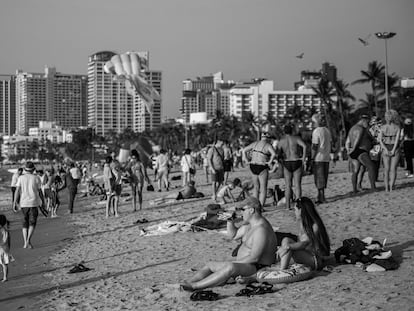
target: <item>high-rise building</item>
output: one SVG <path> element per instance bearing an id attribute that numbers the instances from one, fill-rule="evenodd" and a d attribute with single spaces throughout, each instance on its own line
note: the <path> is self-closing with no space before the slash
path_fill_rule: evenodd
<path id="1" fill-rule="evenodd" d="M 88 126 L 94 128 L 96 133 L 100 135 L 106 135 L 112 131 L 119 133 L 128 128 L 136 132 L 140 132 L 158 127 L 161 122 L 161 101 L 154 101 L 153 113 L 151 114 L 146 111 L 145 105 L 141 97 L 137 94 L 133 96 L 127 93 L 124 81 L 118 79 L 111 74 L 105 73 L 104 68 L 105 63 L 111 59 L 116 53 L 109 51 L 102 51 L 89 56 L 88 64 Z M 139 54 L 145 61 L 144 73 L 148 81 L 161 95 L 162 87 L 162 73 L 159 71 L 146 70 L 149 66 L 148 52 L 139 52 Z"/>
<path id="2" fill-rule="evenodd" d="M 230 91 L 230 114 L 242 119 L 243 113 L 250 112 L 260 119 L 264 119 L 269 115 L 276 118 L 280 118 L 285 116 L 289 108 L 296 106 L 305 109 L 314 109 L 315 111 L 319 111 L 321 107 L 321 102 L 312 89 L 305 89 L 293 91 L 274 91 L 274 82 L 269 80 L 260 80 L 247 83 L 236 84 Z"/>
<path id="3" fill-rule="evenodd" d="M 87 78 L 85 75 L 57 73 L 55 67 L 45 67 L 45 73 L 29 73 L 18 70 L 16 74 L 16 131 L 19 133 L 27 133 L 29 128 L 38 126 L 39 121 L 51 121 L 55 122 L 65 129 L 71 129 L 86 125 L 86 102 Z"/>
<path id="4" fill-rule="evenodd" d="M 15 133 L 16 127 L 16 96 L 15 92 L 16 88 L 16 80 L 14 75 L 0 75 L 0 135 L 11 135 Z"/>
<path id="5" fill-rule="evenodd" d="M 220 110 L 222 114 L 228 115 L 229 109 L 229 89 L 235 84 L 231 82 L 223 82 L 223 72 L 219 72 L 210 76 L 198 77 L 195 80 L 187 79 L 183 81 L 182 103 L 180 111 L 184 120 L 189 123 L 191 113 L 206 112 L 208 119 L 215 118 L 217 110 Z"/>

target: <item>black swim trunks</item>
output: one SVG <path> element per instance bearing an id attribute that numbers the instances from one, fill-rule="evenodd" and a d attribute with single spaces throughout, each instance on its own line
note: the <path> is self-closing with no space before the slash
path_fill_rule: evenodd
<path id="1" fill-rule="evenodd" d="M 354 151 L 349 154 L 350 158 L 356 160 L 358 159 L 360 155 L 364 153 L 369 153 L 366 150 L 358 148 L 357 147 Z"/>
<path id="2" fill-rule="evenodd" d="M 255 267 L 257 271 L 264 268 L 269 266 L 269 265 L 258 263 L 253 263 L 253 264 Z"/>
<path id="3" fill-rule="evenodd" d="M 292 173 L 301 168 L 302 166 L 302 161 L 300 160 L 295 160 L 291 161 L 285 161 L 283 162 L 283 166 L 290 172 Z"/>
<path id="4" fill-rule="evenodd" d="M 263 171 L 269 168 L 268 167 L 267 165 L 255 164 L 250 164 L 250 168 L 252 172 L 254 175 L 258 175 Z"/>

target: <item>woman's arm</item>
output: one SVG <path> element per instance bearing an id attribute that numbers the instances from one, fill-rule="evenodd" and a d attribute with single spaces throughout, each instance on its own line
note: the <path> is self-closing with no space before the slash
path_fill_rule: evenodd
<path id="1" fill-rule="evenodd" d="M 393 148 L 391 153 L 393 154 L 391 155 L 394 155 L 396 150 L 398 147 L 400 143 L 400 139 L 401 129 L 399 129 L 397 133 L 397 134 L 394 144 Z"/>

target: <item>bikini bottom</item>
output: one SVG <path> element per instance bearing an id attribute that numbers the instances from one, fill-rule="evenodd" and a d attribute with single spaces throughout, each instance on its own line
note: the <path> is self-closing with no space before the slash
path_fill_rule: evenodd
<path id="1" fill-rule="evenodd" d="M 263 171 L 269 168 L 268 167 L 267 165 L 255 164 L 250 164 L 250 169 L 251 171 L 254 175 L 258 175 Z"/>
<path id="2" fill-rule="evenodd" d="M 283 162 L 283 166 L 290 172 L 292 173 L 301 168 L 302 166 L 302 161 L 300 160 L 295 160 L 291 161 L 285 161 Z"/>
<path id="3" fill-rule="evenodd" d="M 357 147 L 354 151 L 349 154 L 350 158 L 356 160 L 358 159 L 360 155 L 364 153 L 369 153 L 366 150 L 358 148 Z"/>
<path id="4" fill-rule="evenodd" d="M 269 267 L 269 265 L 258 263 L 252 263 L 255 267 L 258 272 L 261 268 L 262 269 L 266 267 Z"/>

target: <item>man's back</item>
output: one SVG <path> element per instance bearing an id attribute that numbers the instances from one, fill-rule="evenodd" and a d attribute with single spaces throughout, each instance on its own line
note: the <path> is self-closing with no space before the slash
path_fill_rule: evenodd
<path id="1" fill-rule="evenodd" d="M 300 138 L 296 136 L 286 135 L 279 141 L 278 145 L 278 149 L 282 150 L 284 155 L 284 160 L 296 160 L 300 159 L 299 155 L 298 154 L 298 145 L 299 147 L 298 141 Z"/>
<path id="2" fill-rule="evenodd" d="M 324 127 L 319 127 L 315 128 L 312 134 L 312 144 L 317 145 L 318 145 L 318 150 L 317 148 L 315 159 L 313 159 L 317 162 L 330 162 L 330 156 L 332 144 L 332 139 L 331 134 L 328 128 Z"/>
<path id="3" fill-rule="evenodd" d="M 33 174 L 24 174 L 19 177 L 17 184 L 17 187 L 20 187 L 21 191 L 20 200 L 20 207 L 36 207 L 41 205 L 41 200 L 39 194 L 41 187 L 41 182 L 39 177 Z"/>

